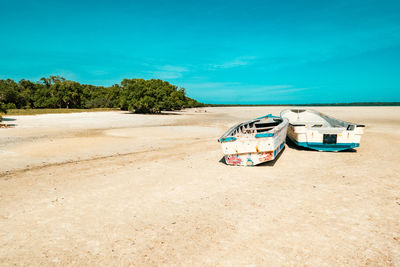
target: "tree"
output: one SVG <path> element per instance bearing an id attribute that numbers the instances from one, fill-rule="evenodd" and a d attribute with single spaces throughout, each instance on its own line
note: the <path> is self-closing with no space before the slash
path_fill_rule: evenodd
<path id="1" fill-rule="evenodd" d="M 137 113 L 158 113 L 164 110 L 179 110 L 185 107 L 189 107 L 195 104 L 200 104 L 196 101 L 186 97 L 184 88 L 180 88 L 165 81 L 153 79 L 152 80 L 134 79 L 125 79 L 121 82 L 120 99 L 120 109 L 128 109 Z M 192 100 L 189 104 L 188 100 Z"/>
<path id="2" fill-rule="evenodd" d="M 58 76 L 51 76 L 48 78 L 43 77 L 39 80 L 47 87 L 50 88 L 53 84 L 58 83 L 64 82 L 66 79 L 62 77 L 57 75 Z"/>
<path id="3" fill-rule="evenodd" d="M 20 108 L 99 108 L 103 107 L 112 108 L 119 108 L 123 110 L 130 110 L 139 113 L 159 113 L 165 110 L 179 110 L 186 107 L 194 107 L 203 105 L 195 100 L 187 97 L 184 88 L 180 88 L 165 81 L 158 79 L 145 80 L 143 79 L 125 79 L 119 84 L 108 87 L 90 85 L 68 80 L 59 76 L 42 77 L 39 82 L 33 82 L 23 79 L 17 83 L 10 79 L 4 80 L 0 80 L 0 91 L 1 101 L 3 109 Z"/>
<path id="4" fill-rule="evenodd" d="M 20 98 L 18 84 L 14 81 L 10 79 L 6 79 L 8 80 L 0 80 L 0 93 L 2 97 L 2 101 L 5 105 L 12 104 L 18 108 L 22 107 L 21 106 L 21 100 Z"/>
<path id="5" fill-rule="evenodd" d="M 21 103 L 22 107 L 27 108 L 33 108 L 34 106 L 34 100 L 33 96 L 35 95 L 37 89 L 37 85 L 34 83 L 28 80 L 23 79 L 19 81 L 18 85 L 20 89 L 19 93 L 20 95 Z"/>
<path id="6" fill-rule="evenodd" d="M 3 101 L 3 97 L 0 91 L 0 114 L 1 113 L 5 113 L 7 112 L 6 106 Z M 2 117 L 1 114 L 0 115 L 0 122 L 2 121 Z"/>
<path id="7" fill-rule="evenodd" d="M 68 81 L 64 79 L 64 80 L 60 81 L 60 80 L 56 81 L 52 86 L 51 84 L 50 90 L 53 91 L 53 94 L 56 100 L 56 103 L 57 107 L 62 108 L 80 108 L 82 91 L 82 88 L 80 84 L 76 82 L 72 81 Z"/>
<path id="8" fill-rule="evenodd" d="M 33 104 L 34 108 L 55 108 L 56 106 L 56 99 L 54 95 L 54 92 L 50 90 L 50 87 L 43 83 L 37 83 L 35 93 L 33 97 Z"/>
<path id="9" fill-rule="evenodd" d="M 0 101 L 0 113 L 7 113 L 6 105 L 4 103 Z"/>

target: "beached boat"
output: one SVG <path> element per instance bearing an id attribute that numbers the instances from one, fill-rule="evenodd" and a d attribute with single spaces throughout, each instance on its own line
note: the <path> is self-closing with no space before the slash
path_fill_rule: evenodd
<path id="1" fill-rule="evenodd" d="M 230 165 L 252 166 L 275 159 L 284 146 L 288 127 L 288 120 L 269 114 L 265 116 L 242 123 L 240 123 L 231 128 L 217 140 L 221 143 L 223 152 L 225 155 L 225 162 Z"/>
<path id="2" fill-rule="evenodd" d="M 282 118 L 286 118 L 289 122 L 287 137 L 297 145 L 320 151 L 341 151 L 359 147 L 361 138 L 364 131 L 364 125 L 357 124 L 343 121 L 333 118 L 313 110 L 307 109 L 285 109 L 280 114 Z"/>

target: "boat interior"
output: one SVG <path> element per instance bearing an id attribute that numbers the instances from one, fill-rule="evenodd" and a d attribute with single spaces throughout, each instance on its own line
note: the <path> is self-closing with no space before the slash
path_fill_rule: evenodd
<path id="1" fill-rule="evenodd" d="M 279 118 L 269 117 L 264 117 L 266 118 L 257 119 L 240 124 L 233 128 L 229 135 L 230 136 L 240 135 L 245 134 L 253 134 L 270 132 L 283 121 L 283 120 Z"/>

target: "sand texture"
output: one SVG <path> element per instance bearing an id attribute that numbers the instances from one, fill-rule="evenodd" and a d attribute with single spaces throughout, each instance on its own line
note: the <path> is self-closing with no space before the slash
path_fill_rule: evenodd
<path id="1" fill-rule="evenodd" d="M 283 266 L 400 266 L 400 107 L 316 107 L 317 110 L 337 118 L 366 125 L 361 145 L 356 152 L 325 153 L 300 149 L 287 145 L 277 160 L 255 167 L 226 166 L 221 160 L 223 155 L 217 139 L 233 124 L 270 113 L 277 115 L 283 107 L 226 107 L 218 108 L 194 109 L 162 115 L 137 115 L 124 112 L 109 112 L 20 116 L 6 116 L 4 123 L 15 124 L 15 128 L 0 128 L 0 266 L 26 265 L 132 266 Z"/>

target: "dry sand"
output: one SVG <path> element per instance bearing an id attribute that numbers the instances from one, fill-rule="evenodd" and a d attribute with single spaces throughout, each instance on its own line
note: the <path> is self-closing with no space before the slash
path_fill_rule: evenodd
<path id="1" fill-rule="evenodd" d="M 282 107 L 233 107 L 229 108 L 207 108 L 205 113 L 195 109 L 166 115 L 135 115 L 122 112 L 107 112 L 6 117 L 6 123 L 16 124 L 14 128 L 0 130 L 0 265 L 121 265 L 151 266 L 158 265 L 254 266 L 278 265 L 343 266 L 400 266 L 400 107 L 317 107 L 319 111 L 346 120 L 366 124 L 366 132 L 356 152 L 326 153 L 303 150 L 288 145 L 276 161 L 255 167 L 232 167 L 221 163 L 222 153 L 217 138 L 229 127 L 238 122 L 269 113 L 278 114 Z"/>

